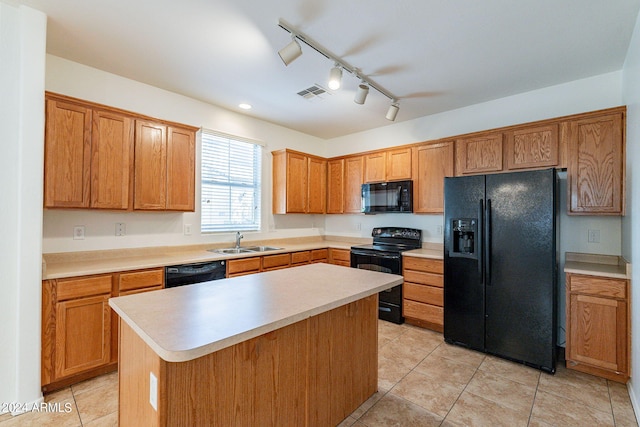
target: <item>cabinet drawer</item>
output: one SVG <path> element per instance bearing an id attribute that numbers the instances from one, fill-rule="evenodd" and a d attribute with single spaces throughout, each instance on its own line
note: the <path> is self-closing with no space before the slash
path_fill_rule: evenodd
<path id="1" fill-rule="evenodd" d="M 404 298 L 415 301 L 442 307 L 443 305 L 443 288 L 428 286 L 412 283 L 404 282 Z"/>
<path id="2" fill-rule="evenodd" d="M 403 300 L 403 314 L 405 317 L 422 320 L 428 322 L 439 325 L 443 325 L 443 308 L 441 307 L 409 300 Z"/>
<path id="3" fill-rule="evenodd" d="M 443 275 L 431 273 L 408 270 L 405 269 L 403 274 L 405 281 L 420 284 L 440 287 L 441 289 L 443 286 Z"/>
<path id="4" fill-rule="evenodd" d="M 281 268 L 289 266 L 291 261 L 291 257 L 289 253 L 279 254 L 274 255 L 264 256 L 262 260 L 262 269 L 270 269 Z"/>
<path id="5" fill-rule="evenodd" d="M 331 257 L 333 261 L 342 261 L 347 262 L 350 266 L 350 250 L 336 249 L 331 249 Z M 338 264 L 337 262 L 334 263 Z"/>
<path id="6" fill-rule="evenodd" d="M 570 292 L 596 295 L 600 296 L 625 299 L 627 296 L 627 280 L 606 278 L 591 276 L 573 275 L 569 275 L 570 288 Z"/>
<path id="7" fill-rule="evenodd" d="M 328 250 L 326 249 L 319 249 L 315 250 L 311 250 L 311 262 L 325 262 L 328 258 Z"/>
<path id="8" fill-rule="evenodd" d="M 441 274 L 443 274 L 444 269 L 442 260 L 431 259 L 421 258 L 409 256 L 403 256 L 403 267 L 404 269 L 421 271 L 426 272 Z"/>
<path id="9" fill-rule="evenodd" d="M 112 285 L 112 274 L 95 276 L 67 279 L 61 279 L 57 280 L 57 300 L 62 301 L 77 298 L 103 294 L 110 294 Z"/>
<path id="10" fill-rule="evenodd" d="M 122 291 L 126 291 L 150 287 L 158 286 L 162 287 L 164 279 L 164 269 L 154 269 L 152 270 L 148 270 L 131 272 L 121 273 L 119 274 L 118 283 L 118 288 L 122 295 Z"/>
<path id="11" fill-rule="evenodd" d="M 305 264 L 310 262 L 311 258 L 311 252 L 309 251 L 303 251 L 301 252 L 295 252 L 291 254 L 291 263 L 292 265 L 299 264 Z"/>
<path id="12" fill-rule="evenodd" d="M 253 257 L 251 258 L 247 258 L 227 261 L 227 275 L 228 277 L 234 274 L 242 273 L 259 272 L 261 265 L 261 257 Z"/>
<path id="13" fill-rule="evenodd" d="M 164 289 L 162 285 L 157 285 L 155 286 L 148 287 L 142 288 L 138 288 L 130 290 L 125 291 L 121 291 L 118 296 L 124 296 L 129 295 L 146 292 L 151 291 Z"/>

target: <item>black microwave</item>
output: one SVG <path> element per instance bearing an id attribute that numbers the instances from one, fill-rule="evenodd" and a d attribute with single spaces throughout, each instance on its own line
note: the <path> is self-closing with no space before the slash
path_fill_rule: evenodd
<path id="1" fill-rule="evenodd" d="M 379 213 L 388 212 L 409 213 L 413 211 L 412 194 L 412 180 L 405 181 L 385 182 L 378 183 L 362 184 L 362 188 L 361 192 L 362 198 L 362 213 Z"/>

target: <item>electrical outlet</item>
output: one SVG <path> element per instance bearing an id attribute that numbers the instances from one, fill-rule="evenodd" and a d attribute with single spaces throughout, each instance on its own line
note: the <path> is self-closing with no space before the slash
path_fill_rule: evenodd
<path id="1" fill-rule="evenodd" d="M 588 242 L 591 243 L 600 243 L 600 230 L 590 230 L 592 229 L 588 230 Z"/>
<path id="2" fill-rule="evenodd" d="M 81 225 L 83 226 L 74 226 L 73 231 L 73 239 L 76 240 L 84 240 L 85 236 L 85 226 Z"/>
<path id="3" fill-rule="evenodd" d="M 437 235 L 442 235 L 443 233 L 443 227 L 442 225 L 438 225 L 437 228 Z"/>
<path id="4" fill-rule="evenodd" d="M 116 223 L 115 226 L 115 236 L 122 236 L 126 235 L 126 228 L 125 223 Z"/>
<path id="5" fill-rule="evenodd" d="M 151 373 L 150 371 L 150 387 L 149 402 L 153 408 L 153 409 L 157 411 L 158 388 L 157 382 L 157 378 L 152 371 Z"/>
<path id="6" fill-rule="evenodd" d="M 361 231 L 361 223 L 357 223 L 356 225 L 356 229 L 357 231 Z"/>
<path id="7" fill-rule="evenodd" d="M 191 224 L 184 224 L 183 229 L 183 231 L 184 235 L 188 236 L 192 234 L 192 231 Z"/>

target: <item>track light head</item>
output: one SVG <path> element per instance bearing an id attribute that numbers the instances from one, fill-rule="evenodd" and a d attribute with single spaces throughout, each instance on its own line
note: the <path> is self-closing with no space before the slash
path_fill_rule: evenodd
<path id="1" fill-rule="evenodd" d="M 359 84 L 356 94 L 354 98 L 354 102 L 361 105 L 365 103 L 366 98 L 369 92 L 369 86 L 363 82 Z"/>
<path id="2" fill-rule="evenodd" d="M 336 90 L 340 88 L 341 84 L 342 72 L 342 68 L 336 63 L 334 67 L 330 70 L 330 74 L 328 84 L 329 89 L 334 90 Z"/>
<path id="3" fill-rule="evenodd" d="M 302 55 L 302 51 L 301 47 L 297 41 L 295 35 L 292 34 L 292 41 L 283 48 L 277 52 L 280 57 L 286 66 L 287 66 L 297 58 Z"/>
<path id="4" fill-rule="evenodd" d="M 386 114 L 386 119 L 391 121 L 395 120 L 399 110 L 399 106 L 397 101 L 393 100 L 395 101 L 390 105 Z"/>

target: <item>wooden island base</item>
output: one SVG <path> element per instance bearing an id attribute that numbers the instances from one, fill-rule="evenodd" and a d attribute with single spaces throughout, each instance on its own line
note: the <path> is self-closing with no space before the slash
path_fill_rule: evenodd
<path id="1" fill-rule="evenodd" d="M 159 357 L 126 322 L 120 320 L 119 389 L 119 426 L 254 426 L 261 425 L 284 426 L 333 426 L 338 424 L 377 391 L 378 357 L 377 331 L 378 295 L 375 294 L 212 353 L 186 362 L 167 362 Z M 157 411 L 150 404 L 150 373 L 157 379 Z"/>

